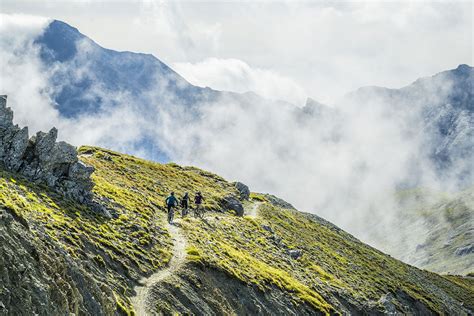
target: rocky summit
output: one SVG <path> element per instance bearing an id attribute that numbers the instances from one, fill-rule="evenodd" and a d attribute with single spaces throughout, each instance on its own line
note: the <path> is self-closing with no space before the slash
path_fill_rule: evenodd
<path id="1" fill-rule="evenodd" d="M 27 127 L 21 128 L 13 124 L 13 113 L 11 109 L 6 106 L 7 96 L 0 96 L 0 165 L 6 170 L 20 174 L 37 184 L 44 184 L 67 197 L 72 198 L 82 203 L 90 202 L 92 198 L 91 190 L 93 186 L 90 176 L 95 168 L 86 165 L 82 162 L 78 160 L 78 155 L 75 147 L 65 142 L 56 142 L 58 132 L 56 128 L 52 128 L 48 133 L 40 132 L 29 138 Z"/>

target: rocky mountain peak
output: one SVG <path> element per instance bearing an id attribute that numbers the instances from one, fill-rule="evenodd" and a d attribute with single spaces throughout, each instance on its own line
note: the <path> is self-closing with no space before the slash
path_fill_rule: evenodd
<path id="1" fill-rule="evenodd" d="M 29 138 L 27 127 L 20 128 L 13 123 L 13 111 L 6 106 L 7 96 L 3 94 L 0 98 L 0 167 L 10 171 L 18 173 L 38 184 L 45 184 L 60 193 L 81 203 L 88 203 L 92 201 L 92 189 L 94 185 L 90 177 L 95 169 L 79 161 L 77 151 L 75 147 L 65 142 L 57 142 L 58 129 L 52 128 L 48 133 L 40 132 Z"/>

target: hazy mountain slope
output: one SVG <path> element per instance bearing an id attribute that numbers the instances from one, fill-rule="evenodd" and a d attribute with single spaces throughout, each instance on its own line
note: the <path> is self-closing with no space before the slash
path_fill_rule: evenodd
<path id="1" fill-rule="evenodd" d="M 421 189 L 400 191 L 398 197 L 400 204 L 397 223 L 393 223 L 394 229 L 399 235 L 400 242 L 395 243 L 385 236 L 377 236 L 382 242 L 383 250 L 388 252 L 404 261 L 421 268 L 440 273 L 467 274 L 474 271 L 474 188 L 471 188 L 456 194 L 433 192 Z"/>
<path id="2" fill-rule="evenodd" d="M 249 117 L 254 114 L 253 106 L 262 107 L 261 103 L 271 103 L 276 112 L 287 113 L 290 120 L 293 112 L 298 112 L 297 119 L 304 115 L 321 117 L 315 124 L 327 125 L 328 121 L 339 120 L 332 129 L 351 124 L 351 116 L 363 113 L 363 108 L 384 112 L 395 120 L 400 119 L 405 123 L 400 123 L 401 133 L 419 140 L 416 156 L 428 159 L 438 177 L 455 185 L 468 186 L 473 183 L 472 172 L 474 166 L 471 157 L 474 146 L 474 129 L 473 68 L 467 65 L 460 65 L 455 69 L 445 71 L 430 77 L 422 78 L 403 88 L 391 89 L 380 87 L 364 87 L 348 94 L 335 105 L 344 113 L 350 107 L 349 116 L 336 117 L 334 110 L 312 100 L 300 111 L 290 105 L 263 99 L 254 94 L 242 94 L 219 91 L 194 86 L 153 55 L 128 52 L 119 52 L 101 47 L 76 29 L 62 21 L 52 21 L 42 35 L 35 40 L 40 49 L 40 57 L 49 78 L 48 88 L 46 92 L 50 94 L 62 116 L 73 118 L 105 111 L 112 113 L 124 107 L 135 114 L 138 126 L 138 134 L 127 146 L 157 160 L 169 160 L 170 149 L 166 147 L 171 139 L 159 140 L 164 136 L 153 130 L 162 123 L 163 118 L 170 117 L 181 124 L 204 120 L 209 114 L 209 103 L 237 104 L 240 109 L 248 112 Z M 414 161 L 410 178 L 403 185 L 420 185 L 420 178 L 424 176 L 416 167 L 425 162 Z M 173 153 L 178 156 L 183 153 Z"/>
<path id="3" fill-rule="evenodd" d="M 169 105 L 174 101 L 191 105 L 207 97 L 212 98 L 216 91 L 209 89 L 203 89 L 192 85 L 166 65 L 152 55 L 127 52 L 119 52 L 103 48 L 82 34 L 76 29 L 63 22 L 55 20 L 49 24 L 45 31 L 35 42 L 41 49 L 41 58 L 46 67 L 52 68 L 56 67 L 50 83 L 54 91 L 53 97 L 61 114 L 67 117 L 74 117 L 81 113 L 96 112 L 112 101 L 119 102 L 121 100 L 107 100 L 101 97 L 95 89 L 99 87 L 106 90 L 108 94 L 117 93 L 126 94 L 140 102 L 148 101 L 143 94 L 156 90 L 152 98 L 156 102 L 163 102 Z M 146 107 L 147 103 L 140 106 Z"/>
<path id="4" fill-rule="evenodd" d="M 439 177 L 447 181 L 454 181 L 453 185 L 469 186 L 474 183 L 473 175 L 474 165 L 473 155 L 474 143 L 474 68 L 467 65 L 459 65 L 456 69 L 448 70 L 429 77 L 419 79 L 407 86 L 400 89 L 391 89 L 380 87 L 364 87 L 345 96 L 340 102 L 340 106 L 347 107 L 371 107 L 377 109 L 388 109 L 387 114 L 400 117 L 406 121 L 405 132 L 421 139 L 418 155 L 426 155 L 433 164 Z M 412 180 L 416 185 L 417 177 L 416 173 Z"/>

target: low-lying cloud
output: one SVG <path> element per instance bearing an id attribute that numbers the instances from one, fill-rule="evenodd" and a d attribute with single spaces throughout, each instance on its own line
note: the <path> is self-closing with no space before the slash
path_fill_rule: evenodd
<path id="1" fill-rule="evenodd" d="M 243 61 L 236 59 L 227 59 L 209 58 L 200 62 L 194 63 L 174 63 L 173 68 L 191 83 L 198 86 L 204 87 L 208 86 L 218 90 L 227 91 L 233 91 L 241 93 L 252 91 L 268 99 L 279 100 L 283 100 L 298 105 L 303 105 L 308 95 L 293 79 L 283 76 L 271 70 L 257 68 L 253 68 Z"/>
<path id="2" fill-rule="evenodd" d="M 239 180 L 248 184 L 253 191 L 268 192 L 284 198 L 302 210 L 321 215 L 367 241 L 374 243 L 369 233 L 375 229 L 383 230 L 393 222 L 397 205 L 392 194 L 396 188 L 417 174 L 417 184 L 437 188 L 451 188 L 449 179 L 438 179 L 427 153 L 422 149 L 426 136 L 419 132 L 420 115 L 418 107 L 389 107 L 370 92 L 361 100 L 351 100 L 328 107 L 317 106 L 312 109 L 320 114 L 310 115 L 299 107 L 261 99 L 248 95 L 246 102 L 226 95 L 215 102 L 196 105 L 192 110 L 181 104 L 165 105 L 153 100 L 173 99 L 172 95 L 167 96 L 167 85 L 153 86 L 138 99 L 126 92 L 109 91 L 96 82 L 88 92 L 90 99 L 98 97 L 105 100 L 101 110 L 93 114 L 84 114 L 74 118 L 60 117 L 50 96 L 61 87 L 51 87 L 48 80 L 56 72 L 73 70 L 76 76 L 94 76 L 86 63 L 75 69 L 72 64 L 43 69 L 33 39 L 47 23 L 24 17 L 24 23 L 17 23 L 18 19 L 6 20 L 2 17 L 0 61 L 2 74 L 1 91 L 9 95 L 9 104 L 15 111 L 15 122 L 30 126 L 32 131 L 46 130 L 54 125 L 60 129 L 60 137 L 77 145 L 85 144 L 102 146 L 141 156 L 145 155 L 143 145 L 136 145 L 146 137 L 149 141 L 145 146 L 155 146 L 177 163 L 195 165 L 220 174 L 230 180 Z M 214 87 L 238 86 L 242 91 L 254 90 L 271 99 L 290 99 L 300 104 L 305 94 L 303 89 L 289 79 L 270 71 L 252 68 L 242 61 L 230 59 L 208 59 L 200 63 L 183 63 L 174 65 L 192 82 L 204 82 Z M 447 83 L 430 88 L 428 92 L 431 99 L 441 98 Z M 82 53 L 93 48 L 86 42 L 79 42 Z"/>
<path id="3" fill-rule="evenodd" d="M 52 101 L 49 95 L 50 88 L 48 85 L 48 74 L 42 71 L 42 66 L 38 56 L 39 51 L 37 46 L 33 45 L 33 40 L 36 36 L 40 35 L 50 20 L 45 18 L 18 14 L 12 15 L 7 15 L 1 14 L 0 19 L 0 88 L 2 94 L 9 94 L 10 98 L 8 102 L 15 110 L 15 116 L 16 122 L 22 125 L 28 125 L 30 129 L 36 131 L 42 129 L 48 129 L 58 123 L 59 114 L 52 105 Z"/>

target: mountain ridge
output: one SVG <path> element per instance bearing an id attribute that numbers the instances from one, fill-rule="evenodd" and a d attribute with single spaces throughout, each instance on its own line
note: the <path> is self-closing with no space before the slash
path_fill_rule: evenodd
<path id="1" fill-rule="evenodd" d="M 469 279 L 452 276 L 442 276 L 409 266 L 363 243 L 337 227 L 317 217 L 301 213 L 277 198 L 257 193 L 241 196 L 237 186 L 214 174 L 194 167 L 183 167 L 173 163 L 161 164 L 95 147 L 81 147 L 78 152 L 81 161 L 95 169 L 91 177 L 94 182 L 93 193 L 110 212 L 108 217 L 47 187 L 33 183 L 22 175 L 0 168 L 0 266 L 4 267 L 0 276 L 0 312 L 7 313 L 131 315 L 135 313 L 131 300 L 136 294 L 135 288 L 142 279 L 169 266 L 175 243 L 167 225 L 163 202 L 169 192 L 201 191 L 205 197 L 203 208 L 208 212 L 204 219 L 189 217 L 181 219 L 178 226 L 188 243 L 186 263 L 168 277 L 153 284 L 146 300 L 146 312 L 168 314 L 180 313 L 207 314 L 235 313 L 240 314 L 257 313 L 271 314 L 282 312 L 301 315 L 359 313 L 470 314 L 474 308 L 474 283 Z M 226 201 L 230 197 L 239 198 L 247 213 L 257 205 L 256 216 L 237 216 Z"/>
<path id="2" fill-rule="evenodd" d="M 374 85 L 361 86 L 355 90 L 348 92 L 343 98 L 348 95 L 353 94 L 362 89 L 363 90 L 377 89 L 389 91 L 393 91 L 402 90 L 408 88 L 413 85 L 419 84 L 432 79 L 435 77 L 448 75 L 451 73 L 458 73 L 470 75 L 468 74 L 472 71 L 473 67 L 466 64 L 460 64 L 455 68 L 440 71 L 432 75 L 427 75 L 419 78 L 407 84 L 400 87 L 394 88 L 390 88 L 382 86 Z M 335 102 L 338 103 L 340 102 Z"/>
<path id="3" fill-rule="evenodd" d="M 145 157 L 157 157 L 161 161 L 166 161 L 177 155 L 167 148 L 169 140 L 162 141 L 153 131 L 153 126 L 159 125 L 164 118 L 170 116 L 184 124 L 203 121 L 203 112 L 215 108 L 217 104 L 231 104 L 248 111 L 254 106 L 262 107 L 262 104 L 271 104 L 270 108 L 278 109 L 290 115 L 313 117 L 320 112 L 325 114 L 328 120 L 341 120 L 340 114 L 333 114 L 339 109 L 372 107 L 379 102 L 375 109 L 393 111 L 392 116 L 405 116 L 412 121 L 403 133 L 420 134 L 423 138 L 418 155 L 428 156 L 442 181 L 454 174 L 460 187 L 473 183 L 471 171 L 474 167 L 467 158 L 473 145 L 474 132 L 471 127 L 474 123 L 473 97 L 472 92 L 473 68 L 463 63 L 456 68 L 418 79 L 410 84 L 397 89 L 369 86 L 348 93 L 333 106 L 328 107 L 318 102 L 316 114 L 315 101 L 309 98 L 302 109 L 284 102 L 266 100 L 252 92 L 242 94 L 194 86 L 168 66 L 153 55 L 125 51 L 121 52 L 103 48 L 68 24 L 56 20 L 49 24 L 44 33 L 34 41 L 40 48 L 40 56 L 46 69 L 53 69 L 50 78 L 52 97 L 62 117 L 75 118 L 82 115 L 113 112 L 119 107 L 131 108 L 144 127 L 139 129 L 138 135 L 125 145 L 143 153 Z M 415 186 L 419 184 L 415 176 L 405 182 Z"/>

